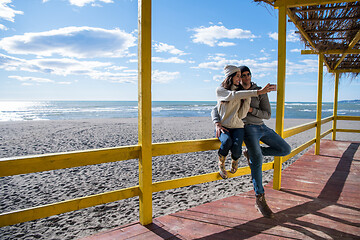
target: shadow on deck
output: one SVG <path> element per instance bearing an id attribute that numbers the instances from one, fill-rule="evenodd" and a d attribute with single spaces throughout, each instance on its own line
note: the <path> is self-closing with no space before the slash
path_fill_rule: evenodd
<path id="1" fill-rule="evenodd" d="M 265 188 L 267 202 L 275 213 L 275 219 L 263 218 L 261 214 L 257 212 L 254 206 L 255 199 L 253 191 L 226 198 L 154 219 L 152 224 L 143 226 L 138 223 L 129 224 L 84 238 L 88 240 L 93 239 L 181 239 L 245 239 L 249 238 L 258 239 L 279 239 L 283 238 L 300 239 L 360 239 L 360 157 L 359 142 L 350 142 L 322 140 L 320 155 L 314 156 L 314 146 L 289 167 L 282 172 L 282 187 L 280 191 L 273 190 L 271 181 Z"/>

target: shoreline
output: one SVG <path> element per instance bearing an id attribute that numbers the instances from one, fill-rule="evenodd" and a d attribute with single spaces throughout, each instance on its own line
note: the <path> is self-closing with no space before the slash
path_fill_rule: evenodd
<path id="1" fill-rule="evenodd" d="M 137 118 L 108 119 L 62 120 L 15 122 L 0 122 L 0 158 L 91 149 L 131 145 L 137 145 Z M 138 185 L 138 159 L 131 160 L 27 174 L 0 178 L 0 190 L 3 194 L 0 204 L 1 212 L 6 212 L 21 209 L 119 189 Z M 138 197 L 132 198 L 41 219 L 0 228 L 1 239 L 30 239 L 34 238 L 47 239 L 76 239 L 132 222 L 138 221 Z M 252 190 L 252 185 L 250 175 L 153 193 L 153 213 L 154 217 L 172 213 L 202 204 Z M 217 171 L 216 158 L 216 150 L 201 152 L 153 157 L 153 182 L 209 173 Z M 214 138 L 214 127 L 209 117 L 186 117 L 166 118 L 161 117 L 152 119 L 153 143 Z M 315 128 L 286 139 L 293 149 L 311 139 L 315 137 Z M 284 119 L 284 129 L 314 121 L 313 119 Z M 339 140 L 360 141 L 360 134 L 338 133 Z M 339 128 L 347 128 L 360 129 L 359 122 L 338 123 Z M 263 180 L 264 184 L 272 180 L 272 170 L 263 173 Z M 284 163 L 284 167 L 288 166 L 298 158 L 302 152 Z M 275 119 L 270 119 L 264 123 L 273 129 L 275 123 Z M 248 165 L 242 155 L 240 162 L 240 167 Z M 272 161 L 273 157 L 265 157 L 264 162 Z M 331 122 L 324 125 L 324 131 L 331 126 Z M 228 157 L 227 162 L 227 169 L 231 165 Z M 326 138 L 332 138 L 330 133 Z"/>

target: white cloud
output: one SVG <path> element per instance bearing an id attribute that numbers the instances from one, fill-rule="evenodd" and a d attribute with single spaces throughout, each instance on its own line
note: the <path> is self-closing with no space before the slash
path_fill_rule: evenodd
<path id="1" fill-rule="evenodd" d="M 69 85 L 73 83 L 69 82 L 57 82 L 57 84 L 62 85 Z"/>
<path id="2" fill-rule="evenodd" d="M 306 74 L 311 72 L 315 73 L 318 72 L 318 60 L 309 59 L 305 59 L 298 62 L 293 62 L 287 61 L 286 73 L 289 75 L 302 74 Z"/>
<path id="3" fill-rule="evenodd" d="M 269 78 L 269 76 L 274 76 L 271 78 L 276 78 L 277 66 L 277 61 L 264 58 L 254 59 L 232 59 L 225 56 L 219 55 L 215 55 L 209 57 L 207 62 L 203 62 L 199 64 L 195 68 L 217 70 L 213 78 L 214 81 L 223 81 L 223 75 L 219 75 L 221 74 L 225 65 L 230 64 L 237 66 L 245 65 L 249 67 L 254 76 L 256 76 L 256 79 L 265 78 Z M 298 62 L 293 62 L 287 61 L 286 70 L 286 75 L 305 74 L 311 72 L 317 72 L 317 60 L 306 59 Z"/>
<path id="4" fill-rule="evenodd" d="M 172 57 L 167 59 L 158 57 L 152 57 L 152 61 L 154 62 L 165 63 L 186 63 L 186 61 L 178 58 L 176 57 Z"/>
<path id="5" fill-rule="evenodd" d="M 112 66 L 107 68 L 110 70 L 119 71 L 126 69 L 128 67 L 122 66 Z"/>
<path id="6" fill-rule="evenodd" d="M 4 55 L 0 53 L 0 68 L 9 71 L 14 71 L 18 70 L 28 72 L 33 72 L 58 75 L 63 76 L 74 75 L 87 76 L 93 79 L 102 80 L 117 83 L 136 83 L 138 79 L 138 74 L 136 69 L 128 69 L 125 67 L 113 66 L 110 62 L 88 61 L 81 61 L 74 59 L 70 59 L 66 58 L 62 59 L 35 59 L 27 60 Z M 56 84 L 69 84 L 69 82 L 63 81 Z"/>
<path id="7" fill-rule="evenodd" d="M 103 80 L 115 83 L 136 83 L 138 79 L 138 77 L 137 72 L 124 72 L 116 73 L 99 71 L 95 71 L 88 74 L 94 79 L 96 79 Z"/>
<path id="8" fill-rule="evenodd" d="M 0 25 L 0 30 L 4 30 L 5 31 L 9 29 L 5 26 L 6 25 L 0 24 Z"/>
<path id="9" fill-rule="evenodd" d="M 301 49 L 291 49 L 290 52 L 301 52 Z"/>
<path id="10" fill-rule="evenodd" d="M 286 41 L 289 42 L 295 42 L 300 41 L 299 38 L 299 37 L 295 32 L 295 30 L 290 30 L 290 32 L 288 33 Z M 271 39 L 278 40 L 278 33 L 276 32 L 272 33 L 268 33 L 268 35 Z"/>
<path id="11" fill-rule="evenodd" d="M 133 35 L 125 32 L 119 29 L 109 30 L 100 28 L 84 27 L 66 27 L 60 29 L 36 33 L 26 33 L 23 35 L 19 35 L 3 38 L 0 42 L 1 48 L 12 54 L 33 54 L 37 56 L 51 56 L 57 54 L 67 57 L 83 58 L 106 57 L 123 57 L 129 54 L 129 48 L 136 45 L 135 43 L 136 39 Z"/>
<path id="12" fill-rule="evenodd" d="M 176 48 L 174 47 L 176 46 L 165 44 L 167 43 L 155 43 L 153 46 L 156 52 L 167 52 L 171 54 L 178 55 L 187 55 L 183 51 Z"/>
<path id="13" fill-rule="evenodd" d="M 219 41 L 218 46 L 225 47 L 230 46 L 234 46 L 237 44 L 230 42 L 220 42 Z"/>
<path id="14" fill-rule="evenodd" d="M 130 70 L 126 69 L 122 72 L 118 72 L 124 68 L 119 67 L 115 66 L 108 62 L 90 61 L 80 61 L 73 59 L 37 59 L 27 60 L 4 55 L 0 53 L 0 68 L 8 71 L 12 71 L 19 70 L 29 72 L 35 72 L 49 74 L 53 74 L 62 76 L 75 75 L 87 76 L 91 78 L 113 82 L 126 82 L 137 83 L 137 70 Z M 113 70 L 117 72 L 109 72 L 109 70 Z"/>
<path id="15" fill-rule="evenodd" d="M 224 75 L 214 75 L 213 78 L 214 81 L 221 82 L 224 80 Z"/>
<path id="16" fill-rule="evenodd" d="M 213 46 L 221 44 L 219 41 L 221 39 L 251 39 L 257 37 L 251 33 L 251 31 L 238 28 L 232 29 L 227 29 L 227 28 L 223 26 L 219 26 L 215 25 L 216 26 L 205 27 L 201 27 L 192 29 L 190 29 L 196 33 L 191 37 L 193 38 L 193 42 L 205 44 L 213 47 Z"/>
<path id="17" fill-rule="evenodd" d="M 99 1 L 95 0 L 69 0 L 69 3 L 72 5 L 79 6 L 77 7 L 82 7 L 88 4 L 91 4 L 91 6 L 101 6 L 97 3 L 99 2 L 108 3 L 113 3 L 113 1 L 111 0 L 97 0 Z M 43 0 L 43 2 L 49 1 L 47 0 Z"/>
<path id="18" fill-rule="evenodd" d="M 299 35 L 295 33 L 295 30 L 290 30 L 290 31 L 287 36 L 287 41 L 290 42 L 296 42 L 300 41 Z"/>
<path id="19" fill-rule="evenodd" d="M 307 86 L 317 86 L 317 82 L 308 82 L 302 81 L 304 82 L 286 82 L 286 85 L 292 85 Z"/>
<path id="20" fill-rule="evenodd" d="M 250 65 L 255 63 L 256 62 L 255 60 L 245 59 L 247 60 L 230 59 L 225 56 L 226 55 L 220 54 L 216 54 L 208 57 L 208 59 L 209 61 L 198 64 L 198 66 L 192 68 L 212 69 L 213 70 L 221 70 L 223 69 L 225 65 L 229 64 L 237 66 L 244 65 Z M 260 63 L 263 64 L 267 64 L 265 63 Z"/>
<path id="21" fill-rule="evenodd" d="M 77 75 L 90 74 L 98 68 L 106 67 L 112 65 L 108 62 L 90 61 L 79 61 L 74 59 L 70 59 L 64 58 L 66 59 L 35 59 L 27 61 L 33 66 L 37 66 L 45 72 L 52 73 L 57 75 L 61 75 L 65 76 L 70 75 Z"/>
<path id="22" fill-rule="evenodd" d="M 178 72 L 171 72 L 155 70 L 152 73 L 152 79 L 154 82 L 161 83 L 167 83 L 179 77 L 180 73 Z"/>
<path id="23" fill-rule="evenodd" d="M 8 78 L 15 79 L 23 82 L 27 82 L 44 83 L 52 83 L 55 81 L 46 78 L 32 77 L 15 76 L 8 76 Z"/>
<path id="24" fill-rule="evenodd" d="M 276 32 L 272 33 L 268 33 L 268 35 L 271 39 L 278 40 L 278 33 Z"/>
<path id="25" fill-rule="evenodd" d="M 1 0 L 0 3 L 0 19 L 5 19 L 3 20 L 14 22 L 14 18 L 16 14 L 24 14 L 22 13 L 24 12 L 15 10 L 8 6 L 12 1 L 13 0 Z"/>

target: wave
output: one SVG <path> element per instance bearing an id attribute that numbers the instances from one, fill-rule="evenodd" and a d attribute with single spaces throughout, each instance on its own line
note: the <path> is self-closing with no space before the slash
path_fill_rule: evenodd
<path id="1" fill-rule="evenodd" d="M 103 118 L 134 118 L 138 117 L 138 103 L 135 101 L 32 101 L 0 101 L 0 121 L 18 121 L 41 120 L 63 120 L 80 119 Z M 152 104 L 152 117 L 209 117 L 212 110 L 217 101 L 154 101 Z M 316 103 L 303 102 L 285 102 L 285 118 L 316 118 L 316 113 L 317 109 Z M 338 114 L 343 115 L 360 116 L 360 104 L 356 103 L 343 103 L 338 105 Z M 323 117 L 330 116 L 333 111 L 333 103 L 324 103 L 322 107 Z M 272 115 L 273 119 L 276 115 L 276 103 L 271 101 Z"/>

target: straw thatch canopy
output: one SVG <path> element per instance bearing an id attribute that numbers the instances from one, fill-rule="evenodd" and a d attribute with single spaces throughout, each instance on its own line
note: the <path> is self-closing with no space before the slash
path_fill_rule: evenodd
<path id="1" fill-rule="evenodd" d="M 308 5 L 296 6 L 291 5 L 287 7 L 287 14 L 290 19 L 289 21 L 293 22 L 298 29 L 297 33 L 299 33 L 301 39 L 304 43 L 306 48 L 310 49 L 310 51 L 301 51 L 306 54 L 323 53 L 325 65 L 328 67 L 329 72 L 350 73 L 358 76 L 360 69 L 360 1 L 344 1 L 339 3 L 327 4 L 321 5 L 312 3 Z M 255 0 L 255 2 L 264 2 L 276 7 L 278 1 L 264 0 Z M 312 1 L 315 2 L 322 2 L 320 1 Z"/>

